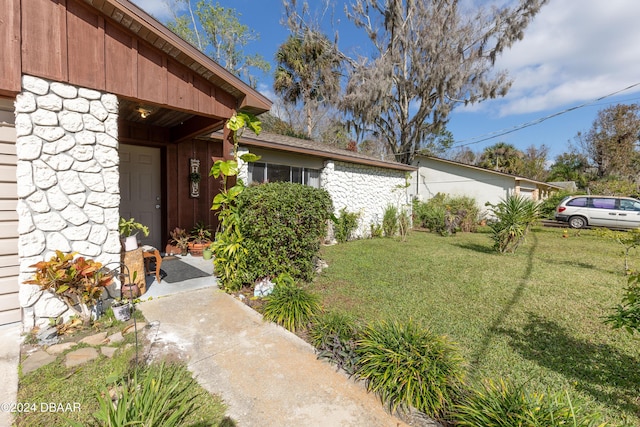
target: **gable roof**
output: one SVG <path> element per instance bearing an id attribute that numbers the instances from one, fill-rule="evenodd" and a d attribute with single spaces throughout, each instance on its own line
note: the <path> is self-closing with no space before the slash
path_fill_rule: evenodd
<path id="1" fill-rule="evenodd" d="M 271 101 L 193 46 L 178 36 L 150 15 L 128 0 L 83 0 L 88 4 L 155 47 L 161 50 L 205 79 L 229 93 L 239 101 L 237 108 L 256 114 L 269 110 L 271 106 Z"/>
<path id="2" fill-rule="evenodd" d="M 517 181 L 530 183 L 534 185 L 556 189 L 560 190 L 562 187 L 558 185 L 551 183 L 534 180 L 526 177 L 502 172 L 492 170 L 478 166 L 466 164 L 464 163 L 445 159 L 433 156 L 423 155 L 420 154 L 415 157 L 419 165 L 419 158 L 422 158 L 442 163 L 470 169 L 496 175 L 512 178 Z"/>
<path id="3" fill-rule="evenodd" d="M 242 135 L 239 142 L 243 145 L 271 149 L 285 152 L 301 154 L 322 158 L 384 168 L 405 171 L 416 171 L 417 167 L 396 162 L 383 160 L 370 156 L 352 151 L 330 146 L 317 141 L 301 139 L 267 132 L 262 132 L 258 135 L 252 134 L 249 136 Z M 213 133 L 218 138 L 222 138 L 222 132 Z"/>

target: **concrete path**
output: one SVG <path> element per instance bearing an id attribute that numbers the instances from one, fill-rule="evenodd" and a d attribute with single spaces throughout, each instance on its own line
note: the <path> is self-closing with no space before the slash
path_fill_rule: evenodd
<path id="1" fill-rule="evenodd" d="M 20 356 L 21 330 L 21 323 L 12 324 L 0 326 L 0 377 L 2 380 L 2 385 L 0 389 L 0 426 L 12 426 L 13 414 L 8 411 L 6 405 L 17 403 L 18 378 L 18 365 Z"/>
<path id="2" fill-rule="evenodd" d="M 317 359 L 312 347 L 298 337 L 282 328 L 262 320 L 260 315 L 234 298 L 215 288 L 207 288 L 156 298 L 138 306 L 154 329 L 148 335 L 153 341 L 150 354 L 164 352 L 168 346 L 175 356 L 184 359 L 200 384 L 210 392 L 220 395 L 228 406 L 227 415 L 237 422 L 239 427 L 298 426 L 312 427 L 319 426 L 363 427 L 406 426 L 403 422 L 385 412 L 377 396 L 366 392 L 364 387 L 336 371 L 335 367 Z"/>

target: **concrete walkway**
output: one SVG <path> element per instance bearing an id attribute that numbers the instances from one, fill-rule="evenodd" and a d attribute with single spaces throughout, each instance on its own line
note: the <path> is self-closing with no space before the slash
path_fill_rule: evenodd
<path id="1" fill-rule="evenodd" d="M 21 331 L 21 323 L 11 324 L 0 326 L 0 378 L 2 378 L 2 385 L 0 388 L 0 405 L 3 405 L 0 409 L 0 426 L 12 426 L 13 414 L 6 410 L 5 404 L 13 404 L 17 403 L 18 378 L 18 367 L 20 355 Z"/>
<path id="2" fill-rule="evenodd" d="M 138 306 L 154 329 L 148 335 L 153 341 L 150 355 L 164 353 L 168 349 L 173 355 L 186 361 L 200 384 L 210 392 L 220 395 L 228 406 L 227 415 L 237 422 L 239 427 L 298 426 L 312 427 L 319 426 L 361 426 L 366 427 L 407 425 L 385 412 L 377 396 L 366 392 L 364 387 L 336 371 L 335 367 L 317 359 L 312 347 L 285 329 L 264 321 L 260 315 L 239 301 L 215 288 L 206 288 L 160 297 L 143 303 Z"/>

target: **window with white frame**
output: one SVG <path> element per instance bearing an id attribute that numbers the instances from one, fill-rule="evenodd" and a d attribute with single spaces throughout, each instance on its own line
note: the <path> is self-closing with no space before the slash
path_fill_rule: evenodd
<path id="1" fill-rule="evenodd" d="M 258 182 L 256 183 L 273 182 L 290 182 L 302 184 L 317 188 L 320 188 L 320 170 L 308 168 L 268 163 L 255 162 L 249 164 L 248 171 L 248 179 L 249 183 Z"/>

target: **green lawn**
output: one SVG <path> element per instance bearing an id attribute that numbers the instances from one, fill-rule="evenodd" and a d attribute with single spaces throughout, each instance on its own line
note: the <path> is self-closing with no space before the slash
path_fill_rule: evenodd
<path id="1" fill-rule="evenodd" d="M 412 319 L 456 341 L 469 365 L 469 376 L 474 379 L 507 377 L 541 391 L 566 389 L 572 397 L 586 400 L 588 405 L 618 422 L 627 417 L 632 424 L 640 426 L 640 342 L 621 330 L 613 330 L 601 320 L 619 300 L 626 285 L 621 247 L 612 241 L 598 237 L 594 231 L 570 232 L 570 238 L 562 238 L 562 229 L 535 227 L 524 245 L 513 255 L 502 255 L 492 250 L 492 241 L 487 233 L 467 233 L 449 237 L 414 231 L 406 242 L 390 239 L 361 240 L 323 248 L 321 256 L 330 265 L 310 287 L 322 296 L 325 309 L 348 312 L 367 323 L 380 319 Z M 631 267 L 640 269 L 640 259 L 635 255 L 631 260 Z"/>

